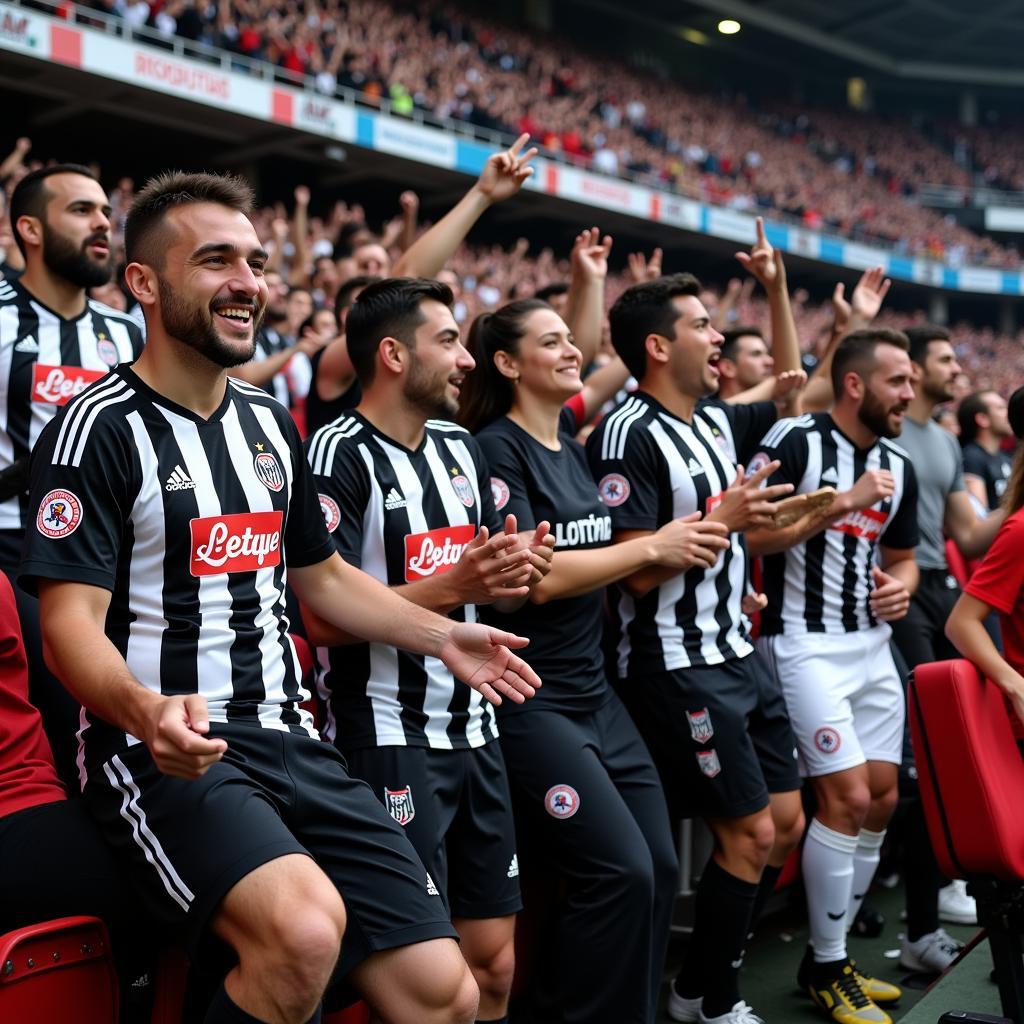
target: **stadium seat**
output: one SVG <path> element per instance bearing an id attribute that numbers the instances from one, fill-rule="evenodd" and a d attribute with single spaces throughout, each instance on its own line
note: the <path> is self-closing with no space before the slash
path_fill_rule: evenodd
<path id="1" fill-rule="evenodd" d="M 954 660 L 921 665 L 913 672 L 909 687 L 909 715 L 923 804 L 938 865 L 950 877 L 967 879 L 969 893 L 977 899 L 979 921 L 988 932 L 1004 1015 L 1024 1021 L 1024 813 L 1024 766 L 1010 722 L 1010 714 L 1002 691 L 982 678 L 976 667 L 964 660 Z"/>
<path id="2" fill-rule="evenodd" d="M 364 1003 L 360 1002 L 341 1010 L 324 1015 L 324 1024 L 369 1024 L 370 1016 L 368 1007 Z"/>
<path id="3" fill-rule="evenodd" d="M 0 1020 L 7 1022 L 54 1022 L 73 1021 L 77 1024 L 117 1024 L 119 1004 L 118 981 L 105 925 L 96 918 L 78 916 L 57 919 L 17 929 L 0 936 Z"/>

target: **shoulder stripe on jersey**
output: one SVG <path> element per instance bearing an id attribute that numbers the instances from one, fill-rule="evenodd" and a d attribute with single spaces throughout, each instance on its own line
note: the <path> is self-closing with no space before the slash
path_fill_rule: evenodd
<path id="1" fill-rule="evenodd" d="M 813 426 L 814 422 L 813 417 L 809 414 L 805 414 L 798 417 L 779 420 L 768 431 L 760 443 L 766 447 L 776 447 L 785 437 L 788 433 L 795 429 L 807 429 Z"/>
<path id="2" fill-rule="evenodd" d="M 328 476 L 333 472 L 333 459 L 338 446 L 343 439 L 354 436 L 362 430 L 363 424 L 354 417 L 345 417 L 318 430 L 314 436 L 308 454 L 308 459 L 315 475 Z"/>
<path id="3" fill-rule="evenodd" d="M 110 374 L 73 400 L 61 425 L 52 460 L 53 465 L 78 465 L 90 432 L 97 416 L 104 408 L 130 399 L 134 394 L 134 389 L 130 388 L 126 380 L 118 375 Z"/>
<path id="4" fill-rule="evenodd" d="M 631 424 L 644 416 L 647 410 L 647 404 L 634 397 L 626 400 L 618 409 L 613 411 L 606 419 L 607 426 L 602 441 L 602 459 L 621 459 L 624 453 L 627 435 Z"/>
<path id="5" fill-rule="evenodd" d="M 911 457 L 908 451 L 897 443 L 887 438 L 879 438 L 879 444 L 884 447 L 903 460 L 910 462 L 912 461 Z"/>
<path id="6" fill-rule="evenodd" d="M 425 422 L 427 427 L 437 430 L 454 433 L 469 434 L 468 430 L 458 424 L 451 421 L 436 419 L 430 419 Z"/>
<path id="7" fill-rule="evenodd" d="M 88 299 L 87 303 L 90 309 L 103 318 L 109 320 L 113 321 L 138 331 L 142 330 L 138 322 L 132 317 L 127 314 L 94 299 Z"/>
<path id="8" fill-rule="evenodd" d="M 257 386 L 233 377 L 229 376 L 227 378 L 229 384 L 236 390 L 250 397 L 265 398 L 274 398 L 268 392 Z"/>

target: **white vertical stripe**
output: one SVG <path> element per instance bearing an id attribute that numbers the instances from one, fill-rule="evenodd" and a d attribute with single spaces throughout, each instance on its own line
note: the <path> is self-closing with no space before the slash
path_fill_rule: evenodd
<path id="1" fill-rule="evenodd" d="M 806 541 L 786 550 L 784 563 L 783 602 L 781 613 L 784 629 L 793 624 L 798 624 L 798 628 L 805 628 L 806 565 L 807 553 Z M 807 466 L 803 477 L 796 489 L 798 493 L 807 493 L 818 488 L 823 470 L 822 437 L 818 431 L 807 431 L 806 436 L 808 447 Z"/>
<path id="2" fill-rule="evenodd" d="M 18 306 L 13 303 L 0 305 L 0 422 L 2 426 L 0 433 L 0 468 L 5 468 L 14 462 L 14 446 L 9 430 L 10 395 L 9 391 L 11 372 L 14 355 L 13 349 L 18 332 L 20 317 Z M 22 525 L 19 498 L 14 497 L 0 504 L 0 529 L 19 529 Z"/>

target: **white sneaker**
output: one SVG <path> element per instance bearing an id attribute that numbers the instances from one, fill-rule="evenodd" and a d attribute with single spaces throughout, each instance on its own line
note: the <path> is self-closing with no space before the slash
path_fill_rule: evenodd
<path id="1" fill-rule="evenodd" d="M 731 1010 L 725 1014 L 710 1018 L 706 1017 L 701 1011 L 698 1018 L 699 1024 L 765 1024 L 764 1019 L 754 1013 L 751 1008 L 742 1000 L 733 1006 Z"/>
<path id="2" fill-rule="evenodd" d="M 700 1010 L 702 1002 L 702 997 L 690 998 L 683 997 L 677 994 L 674 983 L 669 985 L 669 998 L 666 1010 L 668 1015 L 672 1020 L 686 1024 L 697 1024 L 700 1018 Z"/>
<path id="3" fill-rule="evenodd" d="M 903 936 L 901 944 L 900 966 L 907 970 L 923 973 L 942 973 L 955 961 L 964 948 L 964 944 L 952 938 L 941 927 L 935 931 L 927 934 L 912 943 Z"/>
<path id="4" fill-rule="evenodd" d="M 957 879 L 939 890 L 938 903 L 939 920 L 948 923 L 971 925 L 977 925 L 977 911 L 975 899 L 968 895 L 966 889 L 966 881 Z"/>

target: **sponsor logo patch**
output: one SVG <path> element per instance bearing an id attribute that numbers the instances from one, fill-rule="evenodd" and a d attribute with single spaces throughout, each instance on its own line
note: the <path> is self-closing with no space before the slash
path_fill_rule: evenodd
<path id="1" fill-rule="evenodd" d="M 472 507 L 475 502 L 475 498 L 471 483 L 465 475 L 459 474 L 451 479 L 452 487 L 462 503 L 467 507 Z"/>
<path id="2" fill-rule="evenodd" d="M 598 486 L 600 499 L 607 507 L 616 507 L 622 504 L 628 499 L 630 492 L 630 485 L 626 478 L 619 474 L 613 473 L 602 478 Z"/>
<path id="3" fill-rule="evenodd" d="M 66 404 L 90 384 L 106 375 L 106 371 L 95 370 L 71 366 L 54 366 L 36 363 L 33 367 L 33 379 L 31 397 L 32 402 L 62 406 Z"/>
<path id="4" fill-rule="evenodd" d="M 817 730 L 814 735 L 814 742 L 816 747 L 822 752 L 828 754 L 836 753 L 841 748 L 841 738 L 839 733 L 834 729 L 830 727 L 822 727 Z"/>
<path id="5" fill-rule="evenodd" d="M 165 483 L 165 490 L 169 492 L 188 490 L 195 490 L 196 486 L 183 467 L 179 463 L 170 475 Z"/>
<path id="6" fill-rule="evenodd" d="M 721 503 L 724 496 L 724 492 L 718 492 L 720 493 L 708 497 L 706 501 L 705 515 L 709 514 L 717 508 Z"/>
<path id="7" fill-rule="evenodd" d="M 831 529 L 872 542 L 877 541 L 888 518 L 887 514 L 871 508 L 851 512 L 832 525 Z"/>
<path id="8" fill-rule="evenodd" d="M 697 743 L 702 744 L 706 743 L 713 737 L 714 733 L 707 707 L 692 713 L 687 710 L 686 714 L 692 739 Z"/>
<path id="9" fill-rule="evenodd" d="M 510 499 L 510 491 L 508 486 L 501 478 L 490 477 L 490 483 L 493 501 L 495 509 L 499 511 L 505 507 Z"/>
<path id="10" fill-rule="evenodd" d="M 444 527 L 423 533 L 405 535 L 405 555 L 406 559 L 405 580 L 409 582 L 448 572 L 457 564 L 467 545 L 471 542 L 477 531 L 473 524 Z"/>
<path id="11" fill-rule="evenodd" d="M 285 478 L 279 463 L 275 455 L 269 452 L 261 452 L 254 458 L 254 469 L 257 477 L 268 489 L 274 492 L 280 492 L 284 486 Z"/>
<path id="12" fill-rule="evenodd" d="M 393 789 L 385 788 L 384 795 L 385 806 L 389 814 L 397 823 L 403 827 L 413 820 L 415 816 L 415 809 L 411 792 L 411 787 L 407 785 L 399 789 Z"/>
<path id="13" fill-rule="evenodd" d="M 14 352 L 33 354 L 38 354 L 39 348 L 35 338 L 31 336 L 27 336 L 17 343 L 14 347 Z"/>
<path id="14" fill-rule="evenodd" d="M 507 878 L 514 878 L 519 876 L 519 871 L 518 858 L 517 854 L 513 854 L 507 872 Z"/>
<path id="15" fill-rule="evenodd" d="M 696 751 L 696 758 L 701 772 L 710 778 L 716 777 L 721 771 L 721 766 L 716 750 L 712 749 L 707 751 Z"/>
<path id="16" fill-rule="evenodd" d="M 403 496 L 398 491 L 395 487 L 391 487 L 385 499 L 385 509 L 389 511 L 395 510 L 407 507 L 407 503 Z"/>
<path id="17" fill-rule="evenodd" d="M 49 492 L 42 500 L 37 516 L 37 528 L 40 533 L 52 539 L 60 539 L 68 536 L 75 531 L 81 522 L 83 513 L 81 502 L 75 494 L 63 489 L 56 489 Z"/>
<path id="18" fill-rule="evenodd" d="M 687 468 L 691 477 L 705 474 L 705 470 L 697 460 L 692 457 L 688 460 Z"/>
<path id="19" fill-rule="evenodd" d="M 340 523 L 340 509 L 336 501 L 331 497 L 320 492 L 318 496 L 320 507 L 324 517 L 328 532 L 333 533 L 337 528 Z"/>
<path id="20" fill-rule="evenodd" d="M 281 560 L 281 534 L 283 512 L 276 510 L 267 512 L 238 514 L 198 518 L 190 520 L 191 542 L 190 574 L 197 577 L 236 572 L 249 572 L 278 565 Z"/>
<path id="21" fill-rule="evenodd" d="M 580 799 L 576 790 L 571 786 L 560 784 L 550 788 L 545 795 L 544 804 L 546 811 L 555 818 L 566 819 L 573 816 L 578 811 L 580 804 Z"/>

